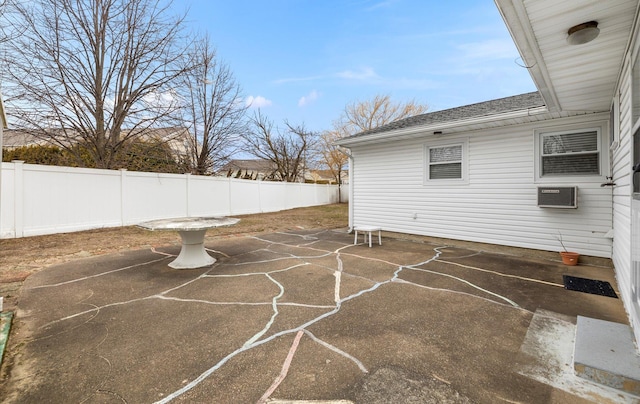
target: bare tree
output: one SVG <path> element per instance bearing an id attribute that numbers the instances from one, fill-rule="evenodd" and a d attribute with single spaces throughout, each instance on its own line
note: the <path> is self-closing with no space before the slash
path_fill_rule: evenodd
<path id="1" fill-rule="evenodd" d="M 376 95 L 372 100 L 358 101 L 348 104 L 345 108 L 341 117 L 338 121 L 337 129 L 345 130 L 350 134 L 370 130 L 397 120 L 425 113 L 429 106 L 417 104 L 414 100 L 402 103 L 394 103 L 389 95 Z"/>
<path id="2" fill-rule="evenodd" d="M 348 154 L 334 143 L 344 136 L 342 131 L 341 131 L 335 130 L 324 131 L 320 137 L 319 149 L 320 159 L 322 163 L 328 170 L 339 185 L 342 183 L 342 175 L 345 171 L 348 163 Z"/>
<path id="3" fill-rule="evenodd" d="M 340 185 L 342 175 L 348 163 L 348 156 L 335 142 L 342 138 L 354 135 L 358 133 L 373 129 L 391 122 L 424 113 L 428 110 L 428 106 L 417 104 L 414 100 L 402 103 L 394 103 L 388 95 L 376 95 L 372 100 L 357 101 L 347 105 L 339 118 L 333 122 L 332 129 L 323 132 L 321 136 L 320 151 L 322 161 Z"/>
<path id="4" fill-rule="evenodd" d="M 312 149 L 317 137 L 315 133 L 307 130 L 304 125 L 294 126 L 285 121 L 286 128 L 284 132 L 274 126 L 272 122 L 258 112 L 251 119 L 251 126 L 245 138 L 246 151 L 256 157 L 269 161 L 273 164 L 274 170 L 272 177 L 266 179 L 289 182 L 296 182 L 304 179 L 304 171 L 307 166 L 307 157 Z"/>
<path id="5" fill-rule="evenodd" d="M 12 30 L 4 26 L 4 24 L 0 24 L 0 44 L 4 44 L 6 42 L 11 39 L 11 34 Z M 7 1 L 9 0 L 0 0 L 0 18 L 4 18 L 5 14 L 7 10 Z"/>
<path id="6" fill-rule="evenodd" d="M 194 42 L 183 61 L 185 70 L 189 72 L 182 77 L 180 89 L 181 109 L 181 121 L 186 124 L 189 131 L 187 152 L 189 169 L 194 174 L 210 174 L 218 169 L 228 161 L 231 155 L 237 151 L 240 135 L 246 131 L 247 126 L 245 116 L 247 107 L 243 101 L 241 90 L 228 66 L 217 58 L 216 50 L 211 44 L 209 37 L 205 36 Z"/>
<path id="7" fill-rule="evenodd" d="M 14 34 L 7 47 L 4 70 L 6 74 L 4 92 L 14 127 L 28 129 L 31 133 L 75 154 L 79 163 L 83 162 L 79 153 L 88 153 L 98 168 L 114 168 L 122 164 L 118 160 L 127 153 L 122 152 L 134 138 L 142 136 L 146 129 L 158 126 L 176 107 L 173 85 L 185 70 L 176 64 L 186 45 L 182 36 L 183 16 L 174 16 L 169 9 L 171 3 L 160 0 L 35 0 L 31 1 L 9 0 L 10 4 L 6 19 Z"/>

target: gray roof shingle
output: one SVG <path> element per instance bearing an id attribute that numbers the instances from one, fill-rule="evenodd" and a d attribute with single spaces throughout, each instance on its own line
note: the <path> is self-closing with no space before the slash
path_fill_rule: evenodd
<path id="1" fill-rule="evenodd" d="M 365 136 L 372 134 L 386 132 L 416 126 L 432 125 L 434 124 L 499 114 L 514 111 L 537 107 L 544 106 L 545 104 L 539 92 L 529 93 L 492 100 L 464 106 L 422 114 L 396 121 L 367 131 L 361 132 L 350 138 Z"/>

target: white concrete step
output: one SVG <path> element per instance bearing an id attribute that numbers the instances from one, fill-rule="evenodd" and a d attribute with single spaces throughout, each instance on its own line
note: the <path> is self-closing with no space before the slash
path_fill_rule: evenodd
<path id="1" fill-rule="evenodd" d="M 636 395 L 640 396 L 640 357 L 635 345 L 633 333 L 628 325 L 579 316 L 577 319 L 576 336 L 574 350 L 574 368 L 576 375 L 595 382 Z"/>

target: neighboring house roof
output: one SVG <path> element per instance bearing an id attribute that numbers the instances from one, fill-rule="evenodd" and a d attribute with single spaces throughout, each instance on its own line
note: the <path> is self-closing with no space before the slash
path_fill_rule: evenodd
<path id="1" fill-rule="evenodd" d="M 275 164 L 268 160 L 260 159 L 235 159 L 230 161 L 222 167 L 221 172 L 227 172 L 230 170 L 254 171 L 257 172 L 272 172 L 277 168 Z"/>
<path id="2" fill-rule="evenodd" d="M 333 171 L 329 170 L 312 170 L 314 169 L 308 171 L 312 174 L 316 176 L 321 179 L 334 179 Z M 345 171 L 344 169 L 343 172 Z"/>
<path id="3" fill-rule="evenodd" d="M 336 183 L 336 178 L 331 170 L 317 170 L 311 169 L 305 172 L 305 180 L 318 181 L 326 181 L 332 183 Z M 348 170 L 342 170 L 340 174 L 341 174 L 341 178 L 343 182 L 348 176 Z"/>
<path id="4" fill-rule="evenodd" d="M 139 138 L 146 141 L 154 140 L 166 142 L 175 153 L 183 155 L 187 153 L 190 133 L 186 128 L 178 127 L 166 127 L 164 128 L 156 128 L 140 130 Z M 9 149 L 26 146 L 47 145 L 52 144 L 41 137 L 34 135 L 32 131 L 21 129 L 8 129 L 3 132 L 3 147 Z M 123 130 L 123 134 L 127 134 L 128 130 Z"/>
<path id="5" fill-rule="evenodd" d="M 191 141 L 192 143 L 190 131 L 183 127 L 164 127 L 162 128 L 148 128 L 139 130 L 138 138 L 145 141 L 159 141 L 168 144 L 175 154 L 185 155 L 189 152 Z M 123 130 L 123 134 L 128 134 L 128 130 Z"/>
<path id="6" fill-rule="evenodd" d="M 18 129 L 9 129 L 4 131 L 3 132 L 3 147 L 10 149 L 26 146 L 45 145 L 50 144 L 42 139 L 35 136 L 27 131 Z"/>

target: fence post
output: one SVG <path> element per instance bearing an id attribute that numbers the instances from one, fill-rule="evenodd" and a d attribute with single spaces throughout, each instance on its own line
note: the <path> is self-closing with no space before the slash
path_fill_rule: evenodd
<path id="1" fill-rule="evenodd" d="M 121 226 L 125 226 L 126 220 L 126 202 L 125 204 L 126 198 L 126 179 L 127 169 L 122 168 L 124 169 L 120 169 L 120 199 L 121 219 L 120 217 L 121 222 Z"/>
<path id="2" fill-rule="evenodd" d="M 227 184 L 229 204 L 229 215 L 232 216 L 233 214 L 233 207 L 232 188 L 232 179 L 231 177 L 227 177 Z"/>
<path id="3" fill-rule="evenodd" d="M 14 217 L 15 237 L 20 238 L 24 236 L 24 161 L 18 160 L 13 160 L 14 168 Z"/>
<path id="4" fill-rule="evenodd" d="M 255 181 L 258 188 L 258 209 L 260 213 L 263 213 L 264 212 L 262 204 L 263 197 L 262 192 L 263 194 L 263 188 L 261 183 L 262 182 L 257 180 Z"/>
<path id="5" fill-rule="evenodd" d="M 185 182 L 186 202 L 186 217 L 190 217 L 190 189 L 191 173 L 185 173 Z"/>

